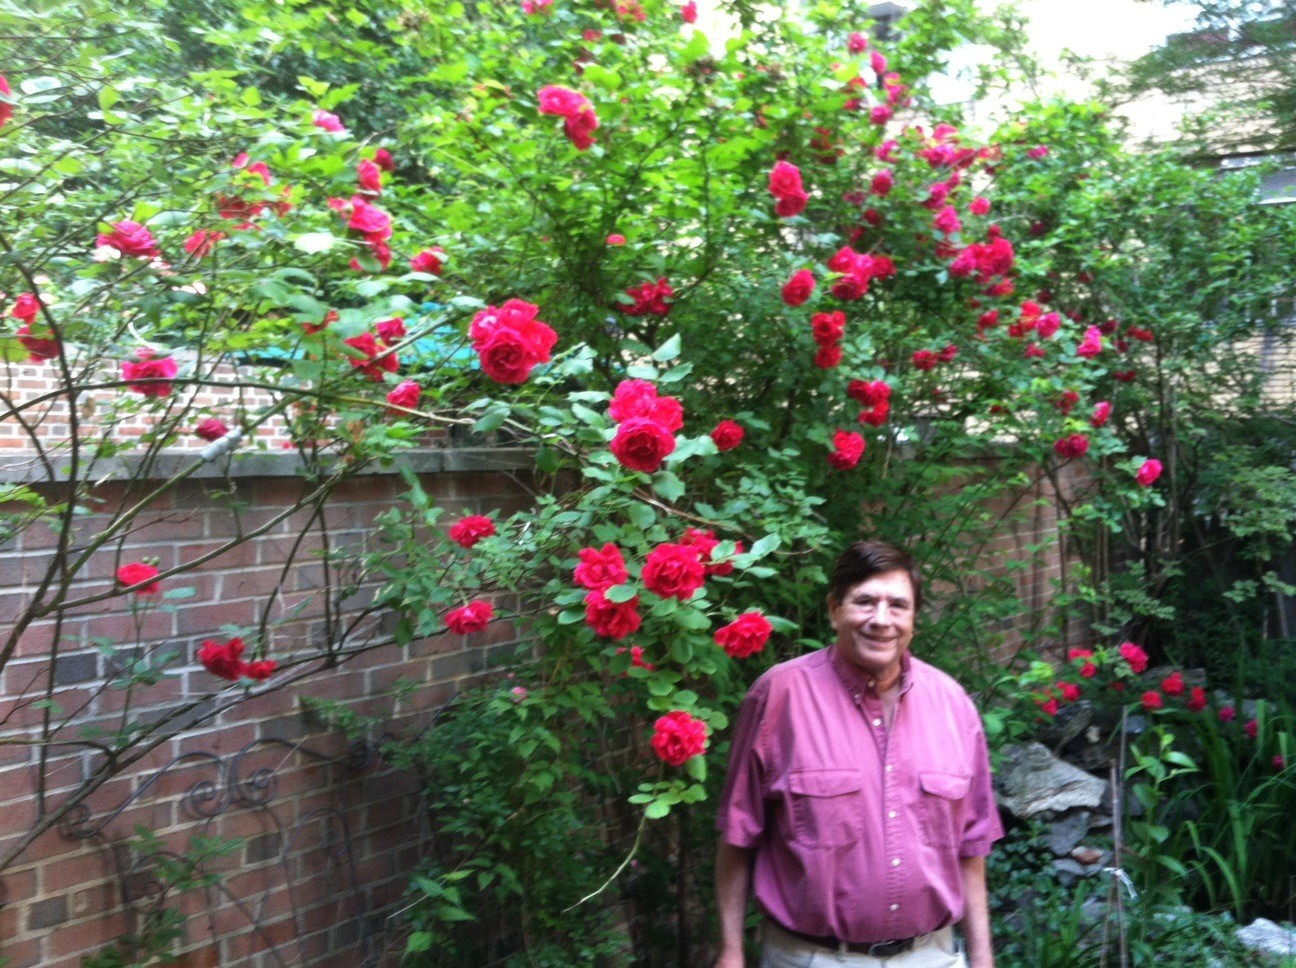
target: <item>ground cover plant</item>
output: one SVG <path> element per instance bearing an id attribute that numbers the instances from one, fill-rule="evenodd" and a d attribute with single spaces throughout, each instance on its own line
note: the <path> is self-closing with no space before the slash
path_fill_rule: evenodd
<path id="1" fill-rule="evenodd" d="M 856 5 L 816 4 L 800 22 L 736 3 L 729 40 L 701 32 L 692 3 L 288 5 L 248 3 L 142 4 L 131 12 L 51 4 L 37 30 L 24 10 L 0 6 L 6 32 L 30 39 L 5 62 L 3 211 L 4 354 L 54 375 L 56 389 L 32 399 L 6 389 L 5 406 L 39 456 L 40 476 L 6 489 L 6 535 L 55 529 L 59 545 L 0 647 L 0 667 L 14 660 L 24 630 L 111 598 L 127 598 L 141 619 L 182 604 L 188 564 L 168 569 L 121 556 L 135 518 L 200 469 L 254 453 L 274 425 L 299 457 L 307 531 L 340 484 L 432 442 L 506 440 L 535 450 L 535 504 L 516 516 L 445 516 L 409 473 L 407 498 L 377 519 L 378 551 L 328 547 L 325 634 L 308 643 L 271 604 L 252 626 L 213 630 L 192 658 L 126 640 L 100 643 L 123 668 L 111 718 L 55 702 L 56 632 L 46 668 L 6 716 L 4 742 L 35 747 L 42 763 L 63 748 L 95 751 L 85 795 L 203 716 L 337 668 L 362 653 L 521 621 L 532 638 L 495 687 L 460 699 L 427 732 L 387 754 L 423 774 L 445 842 L 412 881 L 407 948 L 414 963 L 674 963 L 702 957 L 708 942 L 709 795 L 721 774 L 729 715 L 756 673 L 823 640 L 823 573 L 833 552 L 862 529 L 913 548 L 938 594 L 916 647 L 978 690 L 1002 739 L 1028 734 L 1070 697 L 1048 673 L 1007 669 L 1009 620 L 1016 648 L 1093 647 L 1118 682 L 1137 674 L 1120 643 L 1221 675 L 1259 650 L 1285 588 L 1273 565 L 1290 547 L 1291 406 L 1273 395 L 1254 341 L 1286 339 L 1272 306 L 1287 295 L 1296 232 L 1291 212 L 1254 205 L 1255 178 L 1190 169 L 1169 153 L 1131 155 L 1101 104 L 1037 103 L 983 138 L 931 105 L 926 81 L 958 44 L 988 42 L 1002 53 L 980 83 L 1009 84 L 1028 69 L 1013 20 L 989 20 L 964 3 L 924 3 L 883 41 Z M 1290 787 L 1233 762 L 1206 730 L 1145 754 L 1192 756 L 1233 798 L 1175 833 L 1188 898 L 1206 907 L 1276 904 L 1275 876 L 1228 852 L 1225 816 L 1260 822 Z M 1065 572 L 1047 596 L 1027 596 L 1014 578 L 1030 562 L 990 558 L 993 541 L 1043 504 L 1055 515 Z M 131 712 L 188 661 L 208 673 L 211 693 L 160 722 Z M 80 527 L 103 467 L 129 456 L 129 500 L 93 533 Z M 1206 572 L 1222 591 L 1227 650 L 1197 634 L 1193 588 Z M 34 838 L 76 805 L 43 801 Z M 1275 717 L 1263 740 L 1280 756 L 1291 726 Z M 192 457 L 157 480 L 164 454 L 189 443 Z M 1146 708 L 1145 688 L 1111 701 Z M 326 709 L 352 730 L 380 726 Z"/>

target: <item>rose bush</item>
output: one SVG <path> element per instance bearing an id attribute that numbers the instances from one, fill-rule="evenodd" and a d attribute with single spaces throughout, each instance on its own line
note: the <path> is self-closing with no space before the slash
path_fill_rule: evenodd
<path id="1" fill-rule="evenodd" d="M 534 449 L 540 498 L 525 514 L 446 525 L 412 478 L 407 502 L 382 515 L 382 551 L 331 559 L 378 588 L 372 608 L 390 613 L 398 646 L 521 620 L 539 647 L 517 657 L 522 690 L 489 714 L 518 731 L 513 741 L 572 751 L 520 786 L 504 815 L 534 815 L 551 796 L 611 805 L 601 823 L 635 843 L 697 838 L 707 825 L 688 809 L 716 783 L 698 736 L 722 752 L 729 713 L 753 674 L 825 637 L 821 592 L 831 553 L 863 529 L 915 548 L 930 579 L 953 593 L 925 619 L 918 648 L 979 684 L 995 680 L 1007 621 L 1026 610 L 1012 579 L 981 563 L 981 551 L 1025 506 L 1019 491 L 1048 480 L 1069 546 L 1086 554 L 1023 634 L 1027 645 L 1062 642 L 1073 618 L 1093 623 L 1102 650 L 1168 617 L 1154 594 L 1140 598 L 1140 540 L 1181 541 L 1193 506 L 1182 475 L 1187 414 L 1210 396 L 1207 361 L 1273 291 L 1223 298 L 1290 254 L 1289 216 L 1255 213 L 1212 183 L 1163 159 L 1134 166 L 1092 108 L 1044 104 L 982 143 L 931 111 L 926 78 L 961 41 L 1011 44 L 1013 33 L 962 5 L 921 4 L 891 42 L 850 40 L 868 29 L 862 9 L 827 5 L 718 43 L 659 5 L 497 7 L 466 17 L 457 4 L 392 5 L 340 45 L 332 3 L 291 10 L 249 0 L 233 22 L 212 24 L 178 4 L 174 45 L 139 41 L 156 72 L 125 84 L 113 57 L 124 36 L 84 45 L 54 86 L 30 83 L 58 51 L 40 37 L 5 71 L 21 94 L 3 138 L 18 138 L 35 168 L 3 206 L 15 215 L 5 247 L 48 256 L 4 263 L 5 356 L 40 360 L 60 375 L 67 400 L 102 391 L 101 421 L 60 447 L 92 469 L 123 449 L 107 428 L 135 416 L 148 423 L 144 458 L 202 427 L 213 460 L 251 451 L 258 426 L 283 419 L 320 507 L 333 486 L 451 428 L 478 443 L 495 434 Z M 205 667 L 244 690 L 276 660 L 329 670 L 354 652 L 341 631 L 316 652 L 271 657 L 267 628 L 213 643 Z M 264 406 L 194 407 L 192 389 L 254 384 L 271 396 Z M 1142 272 L 1202 291 L 1193 315 L 1165 295 L 1152 310 L 1139 299 Z M 523 888 L 503 880 L 480 889 L 480 912 L 508 909 Z M 452 932 L 430 901 L 416 910 L 428 947 Z M 1099 675 L 1094 672 L 1040 700 L 1062 707 Z M 70 522 L 87 491 L 34 517 Z M 575 944 L 579 932 L 537 920 L 532 926 Z M 243 667 L 236 640 L 264 657 Z M 1272 518 L 1242 518 L 1273 536 Z M 645 823 L 676 811 L 677 828 Z M 1135 549 L 1111 556 L 1112 535 Z"/>

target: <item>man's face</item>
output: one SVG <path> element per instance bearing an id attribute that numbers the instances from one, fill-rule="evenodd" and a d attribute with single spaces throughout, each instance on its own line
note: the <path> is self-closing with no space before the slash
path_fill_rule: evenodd
<path id="1" fill-rule="evenodd" d="M 842 657 L 869 675 L 886 679 L 899 672 L 902 658 L 913 638 L 915 618 L 915 598 L 911 580 L 904 570 L 896 570 L 875 575 L 849 589 L 840 603 L 829 599 L 829 612 L 831 624 L 837 635 L 836 643 Z"/>

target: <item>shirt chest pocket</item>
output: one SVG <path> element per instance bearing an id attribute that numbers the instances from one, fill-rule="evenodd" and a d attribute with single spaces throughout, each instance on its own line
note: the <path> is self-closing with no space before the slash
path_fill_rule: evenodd
<path id="1" fill-rule="evenodd" d="M 924 838 L 930 846 L 947 848 L 956 846 L 961 842 L 965 815 L 965 800 L 970 784 L 970 776 L 939 772 L 921 772 L 919 776 L 921 791 L 918 807 Z"/>
<path id="2" fill-rule="evenodd" d="M 815 770 L 791 773 L 789 777 L 789 811 L 792 839 L 803 845 L 813 847 L 837 847 L 855 843 L 862 835 L 864 816 L 863 775 L 857 770 Z"/>

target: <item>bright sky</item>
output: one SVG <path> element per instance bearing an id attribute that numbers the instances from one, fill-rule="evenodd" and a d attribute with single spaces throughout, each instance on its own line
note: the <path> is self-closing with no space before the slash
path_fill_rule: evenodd
<path id="1" fill-rule="evenodd" d="M 1042 65 L 1056 64 L 1055 78 L 1038 93 L 1056 93 L 1078 98 L 1085 97 L 1090 87 L 1076 76 L 1068 73 L 1060 58 L 1064 50 L 1112 64 L 1134 58 L 1163 43 L 1167 35 L 1189 29 L 1195 21 L 1195 7 L 1184 2 L 1168 6 L 1156 0 L 1019 0 L 1018 8 L 1027 18 L 1031 50 Z M 1131 120 L 1134 137 L 1169 136 L 1182 109 L 1161 99 L 1150 99 L 1124 107 L 1122 112 Z M 951 102 L 967 97 L 965 86 L 953 81 L 932 87 L 938 101 Z M 982 121 L 1006 108 L 1007 104 L 982 104 L 975 113 Z M 975 61 L 976 51 L 970 51 L 950 66 L 956 70 Z M 982 7 L 998 7 L 998 0 L 982 0 Z"/>

